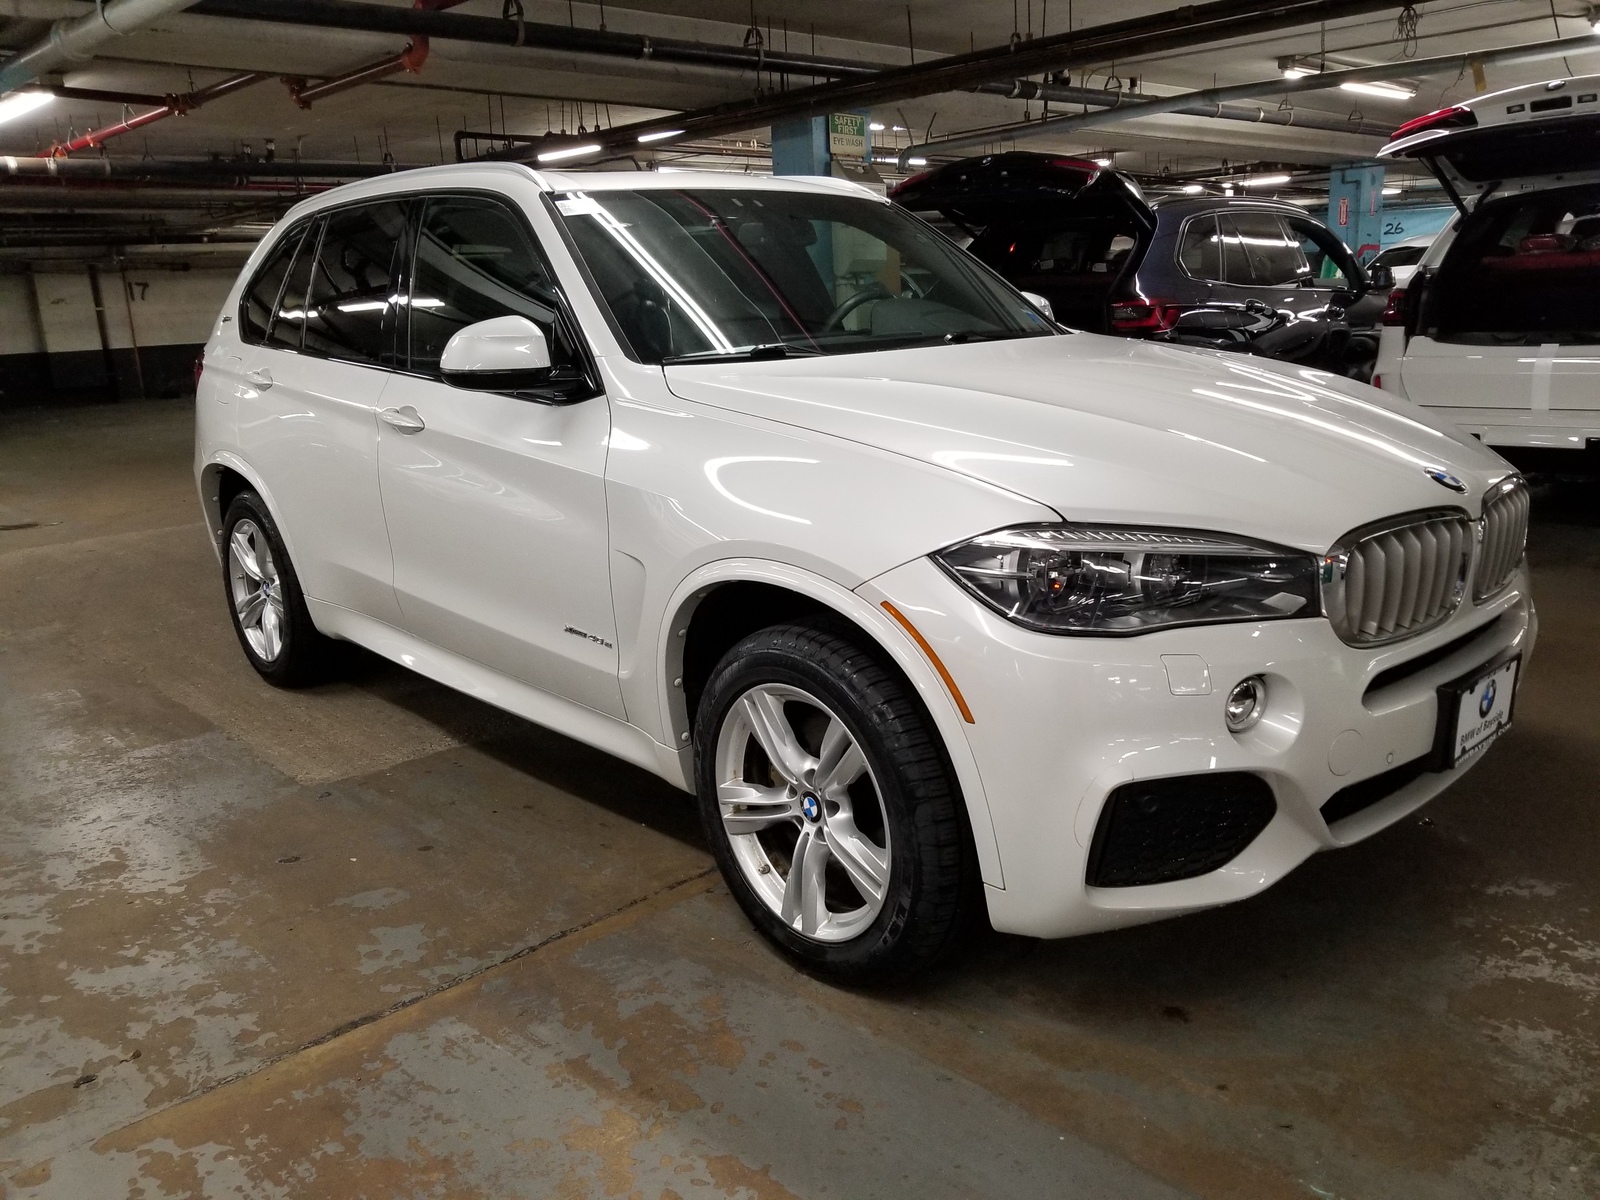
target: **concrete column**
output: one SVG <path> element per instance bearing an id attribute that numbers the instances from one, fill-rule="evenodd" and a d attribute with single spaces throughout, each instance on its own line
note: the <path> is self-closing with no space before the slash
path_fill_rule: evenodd
<path id="1" fill-rule="evenodd" d="M 828 176 L 831 159 L 828 148 L 828 129 L 826 115 L 774 123 L 771 130 L 773 173 L 777 175 L 803 175 Z"/>
<path id="2" fill-rule="evenodd" d="M 1382 243 L 1384 166 L 1364 163 L 1335 164 L 1330 172 L 1330 191 L 1327 224 L 1362 262 L 1367 261 L 1377 253 Z"/>

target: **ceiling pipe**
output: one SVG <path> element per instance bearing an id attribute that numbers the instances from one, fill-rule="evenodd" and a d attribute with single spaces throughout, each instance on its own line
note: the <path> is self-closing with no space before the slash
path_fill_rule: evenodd
<path id="1" fill-rule="evenodd" d="M 45 153 L 49 157 L 60 157 L 100 146 L 107 141 L 173 116 L 185 115 L 211 101 L 271 77 L 264 73 L 243 73 L 186 94 L 169 96 L 161 106 L 113 125 L 86 133 L 63 143 L 56 143 Z"/>
<path id="2" fill-rule="evenodd" d="M 108 0 L 93 12 L 74 19 L 57 21 L 47 36 L 6 62 L 0 69 L 0 95 L 33 82 L 44 74 L 67 65 L 85 62 L 104 44 L 146 26 L 168 14 L 188 7 L 194 0 Z"/>
<path id="3" fill-rule="evenodd" d="M 879 68 L 874 64 L 772 50 L 764 45 L 726 46 L 677 39 L 502 18 L 447 13 L 421 8 L 401 8 L 354 0 L 200 0 L 189 9 L 197 15 L 261 21 L 313 27 L 436 38 L 473 43 L 654 61 L 668 64 L 809 75 L 831 78 L 874 75 Z"/>
<path id="4" fill-rule="evenodd" d="M 1329 90 L 1346 83 L 1373 82 L 1470 69 L 1473 63 L 1483 64 L 1541 60 L 1600 50 L 1600 41 L 1591 34 L 1496 49 L 1318 73 L 1295 79 L 1281 77 L 1249 83 L 1161 97 L 1122 96 L 1121 101 L 1100 112 L 1061 115 L 1030 122 L 990 128 L 905 148 L 899 153 L 902 167 L 913 157 L 988 144 L 1006 137 L 1030 136 L 1096 127 L 1161 114 L 1215 116 L 1227 102 L 1263 96 Z M 1384 126 L 1377 136 L 1388 136 L 1393 126 Z"/>
<path id="5" fill-rule="evenodd" d="M 495 157 L 523 160 L 592 145 L 599 148 L 581 158 L 562 157 L 562 162 L 579 163 L 631 153 L 650 134 L 683 141 L 741 131 L 786 119 L 802 118 L 943 92 L 971 90 L 993 80 L 1138 58 L 1146 55 L 1399 8 L 1399 0 L 1214 0 L 1165 12 L 887 70 L 863 79 L 847 80 L 791 91 L 768 99 L 744 100 L 626 125 L 576 138 L 553 138 L 545 146 L 498 153 Z M 671 142 L 656 139 L 656 149 Z"/>
<path id="6" fill-rule="evenodd" d="M 149 159 L 130 157 L 61 158 L 0 155 L 0 189 L 13 179 L 25 179 L 34 184 L 43 179 L 70 181 L 105 179 L 138 179 L 159 181 L 281 179 L 296 181 L 367 178 L 424 165 L 406 164 L 295 161 L 291 160 L 189 159 Z"/>
<path id="7" fill-rule="evenodd" d="M 203 0 L 190 10 L 195 15 L 228 17 L 367 32 L 411 33 L 414 40 L 434 36 L 480 44 L 509 45 L 701 66 L 809 75 L 822 78 L 869 78 L 897 68 L 892 64 L 814 55 L 769 52 L 765 47 L 736 47 L 626 34 L 474 16 L 435 19 L 420 4 L 409 10 L 345 0 Z M 1121 102 L 1116 93 L 1016 78 L 983 82 L 969 90 L 1008 98 L 1103 106 Z M 1210 113 L 1219 118 L 1257 123 L 1296 124 L 1306 128 L 1351 131 L 1351 124 L 1330 118 L 1305 117 L 1292 121 L 1251 108 L 1230 108 Z M 302 86 L 294 95 L 302 102 L 407 69 L 397 56 L 328 84 L 326 94 Z M 1384 129 L 1356 129 L 1377 137 Z"/>
<path id="8" fill-rule="evenodd" d="M 1325 131 L 1385 136 L 1393 129 L 1391 124 L 1347 119 L 1317 112 L 1265 109 L 1251 105 L 1213 103 L 1208 105 L 1198 103 L 1176 111 L 1184 114 L 1257 124 L 1272 124 Z M 1022 79 L 1008 96 L 1019 99 L 1043 99 L 1104 109 L 1126 108 L 1152 98 L 1138 93 L 1061 85 L 1039 84 Z M 910 154 L 919 154 L 940 149 L 946 142 L 940 141 L 910 147 Z M 1026 121 L 991 127 L 995 129 L 1032 129 L 1039 121 Z"/>
<path id="9" fill-rule="evenodd" d="M 313 85 L 302 79 L 286 79 L 291 96 L 301 109 L 310 109 L 316 101 L 378 80 L 402 72 L 420 74 L 429 54 L 430 44 L 428 36 L 417 34 L 412 36 L 404 51 L 369 65 Z M 432 12 L 455 7 L 465 0 L 414 0 L 413 11 Z"/>

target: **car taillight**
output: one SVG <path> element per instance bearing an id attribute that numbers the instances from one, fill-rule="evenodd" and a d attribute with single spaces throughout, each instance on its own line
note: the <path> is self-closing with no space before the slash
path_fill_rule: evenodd
<path id="1" fill-rule="evenodd" d="M 1438 128 L 1468 128 L 1477 126 L 1476 115 L 1469 109 L 1460 105 L 1456 105 L 1429 113 L 1406 122 L 1399 127 L 1391 137 L 1391 141 L 1423 131 Z"/>
<path id="2" fill-rule="evenodd" d="M 1370 381 L 1372 387 L 1379 389 L 1382 389 L 1382 375 L 1374 373 Z"/>
<path id="3" fill-rule="evenodd" d="M 204 354 L 196 357 L 194 364 L 194 376 L 195 386 L 197 391 L 200 383 L 204 368 Z"/>
<path id="4" fill-rule="evenodd" d="M 1406 325 L 1405 310 L 1406 289 L 1397 287 L 1390 292 L 1381 320 L 1383 326 L 1402 326 Z"/>
<path id="5" fill-rule="evenodd" d="M 1158 300 L 1139 299 L 1141 300 L 1113 301 L 1109 307 L 1109 322 L 1112 328 L 1119 332 L 1163 332 L 1171 328 L 1182 311 L 1181 307 Z"/>

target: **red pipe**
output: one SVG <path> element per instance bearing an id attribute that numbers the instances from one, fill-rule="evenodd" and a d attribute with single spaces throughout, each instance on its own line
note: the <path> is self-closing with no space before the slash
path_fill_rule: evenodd
<path id="1" fill-rule="evenodd" d="M 309 109 L 315 101 L 403 71 L 415 74 L 421 71 L 429 55 L 429 41 L 426 36 L 418 35 L 410 39 L 405 51 L 370 65 L 314 85 L 308 85 L 303 78 L 285 78 L 291 96 L 302 109 Z M 466 0 L 414 0 L 413 9 L 435 11 L 456 7 Z"/>
<path id="2" fill-rule="evenodd" d="M 246 73 L 231 77 L 183 95 L 169 95 L 162 107 L 139 114 L 115 125 L 91 131 L 64 143 L 57 143 L 46 152 L 46 157 L 63 157 L 75 152 L 96 147 L 108 140 L 170 117 L 185 114 L 215 99 L 268 78 L 264 73 Z"/>

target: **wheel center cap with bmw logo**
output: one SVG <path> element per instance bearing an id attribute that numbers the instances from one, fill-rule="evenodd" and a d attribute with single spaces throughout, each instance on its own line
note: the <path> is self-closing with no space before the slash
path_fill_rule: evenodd
<path id="1" fill-rule="evenodd" d="M 1480 717 L 1486 718 L 1493 708 L 1496 697 L 1496 681 L 1491 678 L 1486 686 L 1479 703 Z"/>
<path id="2" fill-rule="evenodd" d="M 1455 492 L 1462 494 L 1466 493 L 1467 487 L 1459 478 L 1441 469 L 1435 468 L 1424 468 L 1426 474 L 1437 483 Z"/>
<path id="3" fill-rule="evenodd" d="M 813 794 L 807 793 L 801 798 L 801 811 L 807 821 L 814 822 L 820 820 L 821 810 L 820 802 Z"/>

